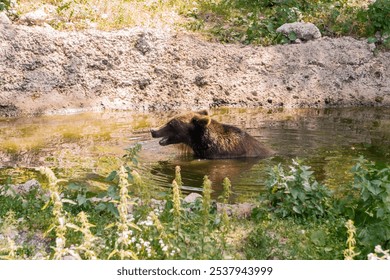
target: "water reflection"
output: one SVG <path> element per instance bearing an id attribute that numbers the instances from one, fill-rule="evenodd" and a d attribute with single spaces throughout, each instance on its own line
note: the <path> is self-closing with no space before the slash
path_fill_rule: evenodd
<path id="1" fill-rule="evenodd" d="M 213 182 L 214 196 L 218 196 L 221 190 L 221 183 L 224 177 L 229 177 L 233 184 L 233 190 L 237 197 L 257 196 L 264 186 L 268 168 L 279 163 L 287 163 L 294 157 L 304 158 L 307 164 L 312 166 L 318 179 L 325 181 L 332 188 L 337 189 L 350 179 L 348 171 L 354 163 L 354 159 L 361 155 L 383 164 L 390 162 L 390 108 L 346 108 L 342 109 L 322 109 L 276 110 L 266 111 L 262 109 L 222 109 L 210 111 L 216 120 L 238 126 L 257 138 L 261 142 L 277 151 L 277 155 L 269 159 L 209 160 L 198 160 L 178 148 L 158 145 L 158 140 L 152 139 L 149 133 L 150 127 L 158 127 L 177 112 L 154 114 L 136 114 L 129 112 L 112 112 L 62 116 L 10 119 L 0 120 L 0 185 L 10 176 L 16 183 L 34 175 L 33 168 L 44 164 L 56 170 L 59 177 L 82 182 L 92 186 L 102 178 L 120 166 L 124 149 L 138 142 L 144 146 L 140 154 L 140 164 L 139 168 L 149 183 L 159 187 L 169 187 L 174 175 L 174 166 L 181 165 L 184 186 L 184 191 L 200 191 L 203 175 L 208 175 Z"/>

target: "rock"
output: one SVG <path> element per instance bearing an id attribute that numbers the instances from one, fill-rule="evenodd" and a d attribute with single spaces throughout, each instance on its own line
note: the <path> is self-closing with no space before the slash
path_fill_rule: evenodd
<path id="1" fill-rule="evenodd" d="M 33 179 L 22 184 L 16 185 L 10 185 L 10 190 L 9 188 L 6 194 L 12 197 L 15 194 L 23 195 L 31 191 L 32 189 L 41 187 L 40 183 L 37 180 Z"/>
<path id="2" fill-rule="evenodd" d="M 201 195 L 197 193 L 190 193 L 190 194 L 186 196 L 183 200 L 184 202 L 189 203 L 193 203 L 197 200 L 195 199 L 202 198 L 202 195 Z"/>
<path id="3" fill-rule="evenodd" d="M 34 11 L 24 14 L 20 17 L 20 21 L 25 23 L 29 25 L 42 25 L 47 21 L 51 19 L 56 9 L 55 6 L 49 5 L 45 5 Z"/>
<path id="4" fill-rule="evenodd" d="M 217 203 L 217 211 L 221 214 L 224 208 L 229 216 L 234 216 L 238 218 L 247 218 L 251 215 L 252 211 L 256 206 L 256 205 L 251 203 L 247 203 L 229 204 Z"/>
<path id="5" fill-rule="evenodd" d="M 151 48 L 148 42 L 147 43 L 146 35 L 144 34 L 142 34 L 136 42 L 135 47 L 138 51 L 139 51 L 144 55 L 152 50 L 151 49 Z"/>
<path id="6" fill-rule="evenodd" d="M 11 21 L 5 13 L 6 12 L 0 12 L 0 24 L 7 25 L 8 25 L 12 23 Z"/>
<path id="7" fill-rule="evenodd" d="M 311 23 L 299 22 L 295 22 L 293 23 L 288 23 L 284 24 L 277 29 L 276 31 L 285 35 L 285 36 L 289 36 L 290 33 L 293 32 L 296 34 L 297 40 L 307 41 L 321 38 L 321 34 L 319 30 L 315 25 Z"/>
<path id="8" fill-rule="evenodd" d="M 1 104 L 0 102 L 0 116 L 9 117 L 14 117 L 18 116 L 19 112 L 18 106 L 17 108 L 13 103 L 6 101 L 8 102 Z"/>
<path id="9" fill-rule="evenodd" d="M 206 77 L 198 75 L 198 76 L 195 77 L 195 81 L 194 83 L 199 87 L 203 87 L 207 85 L 208 84 L 208 80 L 207 82 Z"/>
<path id="10" fill-rule="evenodd" d="M 252 212 L 252 211 L 255 207 L 255 205 L 250 203 L 241 203 L 237 205 L 237 208 L 235 213 L 237 216 L 238 217 L 244 217 L 246 218 L 250 216 Z"/>

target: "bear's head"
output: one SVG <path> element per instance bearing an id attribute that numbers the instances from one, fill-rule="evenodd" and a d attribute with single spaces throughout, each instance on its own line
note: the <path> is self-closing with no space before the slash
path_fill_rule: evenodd
<path id="1" fill-rule="evenodd" d="M 192 112 L 177 116 L 170 120 L 168 123 L 157 129 L 151 129 L 151 133 L 153 138 L 162 138 L 159 142 L 160 145 L 164 146 L 172 144 L 177 144 L 181 143 L 185 144 L 190 145 L 192 140 L 192 136 L 195 131 L 204 129 L 211 123 L 211 119 L 208 114 L 207 110 L 196 112 Z"/>

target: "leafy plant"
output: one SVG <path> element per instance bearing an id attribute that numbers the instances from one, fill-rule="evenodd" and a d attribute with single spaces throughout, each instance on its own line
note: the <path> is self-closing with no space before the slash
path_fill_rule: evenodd
<path id="1" fill-rule="evenodd" d="M 266 183 L 266 187 L 268 191 L 262 199 L 267 201 L 270 207 L 269 210 L 279 217 L 295 217 L 306 220 L 307 219 L 317 219 L 323 217 L 325 217 L 330 213 L 326 211 L 328 210 L 331 193 L 325 186 L 317 182 L 313 177 L 313 173 L 308 166 L 302 165 L 301 161 L 294 159 L 287 173 L 280 164 L 276 166 L 270 171 L 268 180 Z"/>
<path id="2" fill-rule="evenodd" d="M 0 11 L 2 11 L 6 10 L 10 7 L 11 3 L 11 1 L 9 0 L 0 0 Z"/>
<path id="3" fill-rule="evenodd" d="M 377 168 L 374 163 L 367 160 L 361 157 L 353 168 L 354 179 L 353 188 L 359 192 L 359 195 L 355 202 L 354 209 L 355 210 L 353 218 L 357 229 L 357 236 L 364 255 L 368 254 L 371 249 L 378 244 L 389 246 L 390 238 L 390 167 L 381 168 Z"/>
<path id="4" fill-rule="evenodd" d="M 366 36 L 370 36 L 369 38 L 369 42 L 382 43 L 385 47 L 390 48 L 390 0 L 378 0 L 370 4 L 367 10 L 363 10 L 359 15 L 359 20 L 365 22 Z M 379 35 L 382 37 L 379 38 L 375 35 Z"/>
<path id="5" fill-rule="evenodd" d="M 390 14 L 390 1 L 388 0 L 376 0 L 368 7 L 367 12 L 368 19 L 370 23 L 369 27 L 371 28 L 371 32 L 380 32 L 383 34 L 389 34 L 390 32 L 390 24 L 389 20 Z"/>
<path id="6" fill-rule="evenodd" d="M 353 258 L 360 254 L 355 252 L 356 239 L 355 238 L 356 233 L 356 229 L 352 220 L 348 220 L 345 224 L 345 225 L 347 229 L 348 236 L 346 244 L 347 244 L 348 248 L 344 250 L 344 259 L 347 260 L 353 260 Z"/>

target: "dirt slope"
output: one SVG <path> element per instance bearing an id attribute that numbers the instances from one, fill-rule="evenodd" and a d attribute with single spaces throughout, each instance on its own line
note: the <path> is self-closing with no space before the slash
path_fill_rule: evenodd
<path id="1" fill-rule="evenodd" d="M 375 52 L 375 46 L 350 38 L 323 38 L 305 43 L 267 47 L 228 45 L 207 42 L 188 34 L 138 28 L 107 32 L 98 31 L 70 32 L 61 32 L 45 27 L 31 27 L 0 22 L 0 115 L 7 116 L 66 113 L 104 109 L 149 111 L 154 110 L 187 110 L 220 106 L 249 107 L 325 107 L 348 106 L 390 106 L 390 52 Z"/>

